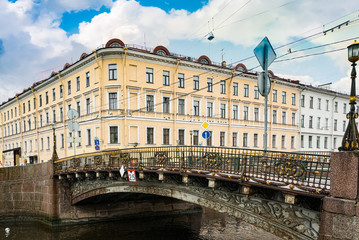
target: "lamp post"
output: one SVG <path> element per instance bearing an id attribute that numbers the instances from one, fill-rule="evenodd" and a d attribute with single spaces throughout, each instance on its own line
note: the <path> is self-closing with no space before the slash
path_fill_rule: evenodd
<path id="1" fill-rule="evenodd" d="M 359 59 L 359 43 L 355 41 L 354 43 L 348 46 L 348 59 L 352 64 L 351 78 L 351 82 L 350 107 L 350 111 L 346 116 L 349 121 L 345 134 L 344 134 L 341 147 L 339 147 L 339 151 L 348 151 L 359 150 L 359 134 L 355 123 L 355 119 L 358 118 L 358 114 L 355 112 L 356 96 L 356 86 L 355 82 L 356 76 L 356 63 Z"/>
<path id="2" fill-rule="evenodd" d="M 192 146 L 192 138 L 193 132 L 194 131 L 190 130 L 190 146 Z"/>
<path id="3" fill-rule="evenodd" d="M 56 137 L 55 132 L 56 126 L 55 122 L 52 126 L 53 134 L 53 148 L 52 159 L 53 161 L 58 159 L 58 157 L 56 149 Z"/>

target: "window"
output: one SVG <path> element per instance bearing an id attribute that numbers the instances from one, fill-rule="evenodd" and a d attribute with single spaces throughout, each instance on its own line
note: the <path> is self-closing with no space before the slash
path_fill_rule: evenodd
<path id="1" fill-rule="evenodd" d="M 91 144 L 91 129 L 87 129 L 87 145 L 90 146 Z"/>
<path id="2" fill-rule="evenodd" d="M 184 88 L 185 85 L 184 80 L 184 74 L 182 73 L 178 73 L 178 87 L 180 88 Z"/>
<path id="3" fill-rule="evenodd" d="M 28 111 L 31 111 L 31 104 L 29 99 L 28 104 Z M 7 113 L 8 117 L 9 120 L 9 110 Z M 47 93 L 47 92 L 46 91 L 46 93 Z"/>
<path id="4" fill-rule="evenodd" d="M 321 98 L 318 98 L 318 108 L 320 111 L 321 107 Z"/>
<path id="5" fill-rule="evenodd" d="M 316 147 L 318 149 L 320 149 L 320 136 L 317 136 Z"/>
<path id="6" fill-rule="evenodd" d="M 50 113 L 46 112 L 46 124 L 49 124 L 49 114 Z"/>
<path id="7" fill-rule="evenodd" d="M 183 129 L 179 129 L 178 134 L 178 145 L 184 145 L 184 130 Z"/>
<path id="8" fill-rule="evenodd" d="M 326 111 L 329 111 L 329 100 L 326 100 Z"/>
<path id="9" fill-rule="evenodd" d="M 220 135 L 220 146 L 225 146 L 225 132 L 222 132 L 221 130 Z"/>
<path id="10" fill-rule="evenodd" d="M 258 147 L 258 135 L 259 134 L 255 133 L 253 135 L 253 145 L 254 147 Z"/>
<path id="11" fill-rule="evenodd" d="M 89 87 L 90 85 L 90 73 L 88 72 L 87 71 L 85 75 L 86 79 L 86 87 Z"/>
<path id="12" fill-rule="evenodd" d="M 248 84 L 244 84 L 244 97 L 249 97 L 249 85 Z"/>
<path id="13" fill-rule="evenodd" d="M 199 111 L 200 101 L 196 100 L 194 100 L 193 103 L 193 115 L 198 116 L 199 116 Z"/>
<path id="14" fill-rule="evenodd" d="M 60 98 L 64 97 L 63 96 L 63 85 L 60 85 L 59 89 L 60 93 Z"/>
<path id="15" fill-rule="evenodd" d="M 169 86 L 170 84 L 170 72 L 168 71 L 163 71 L 163 85 Z"/>
<path id="16" fill-rule="evenodd" d="M 54 108 L 53 113 L 53 123 L 57 122 L 56 121 L 56 110 Z"/>
<path id="17" fill-rule="evenodd" d="M 199 77 L 197 76 L 193 76 L 193 89 L 195 90 L 199 90 Z"/>
<path id="18" fill-rule="evenodd" d="M 185 100 L 183 99 L 179 99 L 178 102 L 178 114 L 184 115 L 185 113 Z"/>
<path id="19" fill-rule="evenodd" d="M 317 117 L 317 129 L 320 129 L 321 125 L 321 117 Z"/>
<path id="20" fill-rule="evenodd" d="M 313 109 L 313 97 L 312 96 L 310 97 L 309 108 Z"/>
<path id="21" fill-rule="evenodd" d="M 61 134 L 61 148 L 64 148 L 64 134 Z"/>
<path id="22" fill-rule="evenodd" d="M 344 103 L 343 107 L 343 111 L 344 115 L 346 112 L 346 105 L 347 107 L 346 103 Z"/>
<path id="23" fill-rule="evenodd" d="M 273 123 L 277 123 L 277 110 L 273 110 L 273 121 L 272 119 Z"/>
<path id="24" fill-rule="evenodd" d="M 313 128 L 313 116 L 309 116 L 309 128 Z"/>
<path id="25" fill-rule="evenodd" d="M 25 107 L 25 103 L 23 103 L 23 113 L 25 113 L 26 108 Z"/>
<path id="26" fill-rule="evenodd" d="M 336 112 L 337 114 L 338 110 L 338 102 L 335 102 L 334 105 L 334 112 Z"/>
<path id="27" fill-rule="evenodd" d="M 87 98 L 86 101 L 86 114 L 90 114 L 91 112 L 90 98 Z"/>
<path id="28" fill-rule="evenodd" d="M 118 144 L 118 126 L 111 126 L 109 127 L 110 133 L 110 144 Z"/>
<path id="29" fill-rule="evenodd" d="M 254 110 L 254 121 L 258 122 L 259 120 L 259 108 L 255 107 Z"/>
<path id="30" fill-rule="evenodd" d="M 254 97 L 255 99 L 259 99 L 259 91 L 258 86 L 255 86 L 254 89 Z"/>
<path id="31" fill-rule="evenodd" d="M 76 109 L 78 113 L 79 116 L 81 116 L 81 106 L 80 101 L 77 101 L 76 104 Z"/>
<path id="32" fill-rule="evenodd" d="M 345 132 L 346 128 L 346 121 L 344 119 L 343 124 L 343 132 Z"/>
<path id="33" fill-rule="evenodd" d="M 325 127 L 327 131 L 329 127 L 329 120 L 327 117 L 325 120 Z"/>
<path id="34" fill-rule="evenodd" d="M 237 132 L 233 132 L 232 135 L 232 145 L 233 147 L 237 147 L 238 146 L 237 141 L 238 143 L 238 133 Z"/>
<path id="35" fill-rule="evenodd" d="M 56 90 L 54 87 L 52 90 L 52 96 L 54 102 L 56 99 Z"/>
<path id="36" fill-rule="evenodd" d="M 292 105 L 296 105 L 296 94 L 294 93 L 292 93 L 292 99 L 291 97 L 292 101 Z"/>
<path id="37" fill-rule="evenodd" d="M 305 107 L 305 95 L 301 95 L 301 107 Z"/>
<path id="38" fill-rule="evenodd" d="M 213 79 L 211 78 L 207 78 L 207 92 L 212 92 L 213 90 Z"/>
<path id="39" fill-rule="evenodd" d="M 291 136 L 291 149 L 295 149 L 295 136 Z"/>
<path id="40" fill-rule="evenodd" d="M 212 139 L 213 133 L 214 132 L 210 131 L 209 130 L 210 136 L 206 141 L 207 146 L 212 146 Z"/>
<path id="41" fill-rule="evenodd" d="M 226 81 L 225 80 L 221 80 L 220 83 L 220 92 L 221 94 L 225 94 L 226 92 Z"/>
<path id="42" fill-rule="evenodd" d="M 80 79 L 79 75 L 76 79 L 76 90 L 79 91 L 80 89 Z"/>
<path id="43" fill-rule="evenodd" d="M 163 113 L 169 113 L 169 99 L 171 98 L 167 97 L 163 97 Z"/>
<path id="44" fill-rule="evenodd" d="M 154 128 L 150 127 L 148 127 L 147 130 L 147 144 L 154 144 Z"/>
<path id="45" fill-rule="evenodd" d="M 276 135 L 272 135 L 272 148 L 276 148 Z"/>
<path id="46" fill-rule="evenodd" d="M 147 112 L 154 112 L 154 96 L 152 95 L 146 95 L 146 108 Z"/>
<path id="47" fill-rule="evenodd" d="M 146 83 L 153 83 L 154 79 L 153 74 L 153 68 L 146 68 Z"/>
<path id="48" fill-rule="evenodd" d="M 109 76 L 109 80 L 117 80 L 117 64 L 109 64 L 108 66 Z"/>
<path id="49" fill-rule="evenodd" d="M 118 102 L 117 97 L 117 93 L 109 93 L 109 110 L 113 110 L 118 109 L 117 102 Z"/>
<path id="50" fill-rule="evenodd" d="M 63 122 L 63 107 L 60 107 L 60 122 Z"/>
<path id="51" fill-rule="evenodd" d="M 40 150 L 43 151 L 44 147 L 44 142 L 42 137 L 40 140 Z"/>
<path id="52" fill-rule="evenodd" d="M 336 149 L 337 142 L 337 138 L 335 136 L 333 139 L 333 148 Z"/>
<path id="53" fill-rule="evenodd" d="M 304 148 L 304 137 L 305 136 L 301 135 L 301 148 Z"/>
<path id="54" fill-rule="evenodd" d="M 226 104 L 225 103 L 221 103 L 220 106 L 220 117 L 224 119 L 225 117 L 226 119 Z"/>
<path id="55" fill-rule="evenodd" d="M 286 104 L 286 93 L 284 90 L 282 93 L 282 103 L 285 104 Z"/>
<path id="56" fill-rule="evenodd" d="M 81 131 L 78 131 L 78 136 L 80 140 L 81 138 Z M 78 144 L 78 146 L 81 146 L 81 141 L 79 141 Z"/>
<path id="57" fill-rule="evenodd" d="M 234 96 L 238 96 L 238 83 L 233 83 L 233 94 Z"/>
<path id="58" fill-rule="evenodd" d="M 71 93 L 71 81 L 68 81 L 68 95 L 72 94 Z"/>
<path id="59" fill-rule="evenodd" d="M 33 101 L 33 108 L 36 109 L 36 98 L 34 98 Z M 13 111 L 11 108 L 11 118 L 13 118 Z"/>
<path id="60" fill-rule="evenodd" d="M 273 102 L 277 102 L 277 90 L 274 89 L 273 92 Z"/>
<path id="61" fill-rule="evenodd" d="M 243 133 L 243 147 L 248 147 L 248 133 Z"/>
<path id="62" fill-rule="evenodd" d="M 286 124 L 286 111 L 282 111 L 282 124 Z"/>
<path id="63" fill-rule="evenodd" d="M 249 113 L 248 110 L 249 112 L 249 107 L 248 106 L 244 106 L 243 115 L 243 120 L 249 120 Z"/>
<path id="64" fill-rule="evenodd" d="M 238 118 L 238 105 L 233 105 L 232 110 L 232 118 L 237 120 Z"/>
<path id="65" fill-rule="evenodd" d="M 328 137 L 324 137 L 324 149 L 327 149 L 328 147 Z"/>
<path id="66" fill-rule="evenodd" d="M 73 148 L 72 147 L 73 140 L 69 141 L 69 148 Z M 72 138 L 72 132 L 69 132 L 69 138 L 73 139 Z"/>
<path id="67" fill-rule="evenodd" d="M 40 120 L 39 118 L 40 122 L 40 127 L 44 126 L 43 125 L 43 117 L 41 113 L 39 116 Z"/>
<path id="68" fill-rule="evenodd" d="M 50 148 L 50 137 L 47 137 L 47 150 L 51 149 Z"/>
<path id="69" fill-rule="evenodd" d="M 207 117 L 213 117 L 213 102 L 207 102 Z"/>
<path id="70" fill-rule="evenodd" d="M 334 119 L 334 131 L 337 131 L 337 119 Z"/>
<path id="71" fill-rule="evenodd" d="M 293 113 L 292 112 L 291 123 L 293 126 L 296 125 L 296 115 L 297 114 Z"/>
<path id="72" fill-rule="evenodd" d="M 197 130 L 193 130 L 193 145 L 198 145 L 199 141 L 199 131 Z"/>
<path id="73" fill-rule="evenodd" d="M 170 137 L 169 138 L 170 130 L 171 129 L 165 128 L 163 130 L 163 144 L 165 145 L 169 145 L 169 141 Z"/>
<path id="74" fill-rule="evenodd" d="M 312 148 L 312 136 L 308 136 L 308 143 L 309 141 L 308 146 L 310 148 Z"/>
<path id="75" fill-rule="evenodd" d="M 282 135 L 281 138 L 281 147 L 282 149 L 286 148 L 286 143 L 285 145 L 286 138 L 285 140 L 285 135 Z"/>

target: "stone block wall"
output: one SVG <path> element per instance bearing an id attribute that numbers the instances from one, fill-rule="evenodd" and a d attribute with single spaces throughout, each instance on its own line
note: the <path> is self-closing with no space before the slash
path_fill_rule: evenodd
<path id="1" fill-rule="evenodd" d="M 51 221 L 57 218 L 57 212 L 56 208 L 57 200 L 57 190 L 56 181 L 52 180 L 53 168 L 51 162 L 42 163 L 34 165 L 20 166 L 4 168 L 0 168 L 0 214 L 1 218 L 10 217 L 16 218 L 33 217 Z"/>

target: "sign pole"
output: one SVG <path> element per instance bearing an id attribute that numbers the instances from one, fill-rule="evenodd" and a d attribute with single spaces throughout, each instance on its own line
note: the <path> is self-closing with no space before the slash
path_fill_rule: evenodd
<path id="1" fill-rule="evenodd" d="M 268 95 L 267 93 L 264 97 L 265 104 L 264 107 L 264 150 L 266 154 L 267 148 L 267 139 L 268 141 L 267 132 L 267 122 L 268 112 L 267 105 L 268 99 Z M 264 76 L 267 77 L 268 75 L 268 60 L 267 62 L 268 54 L 267 45 L 265 45 L 263 49 L 264 53 Z M 263 82 L 265 84 L 266 84 L 264 80 Z M 265 90 L 265 85 L 264 88 Z"/>

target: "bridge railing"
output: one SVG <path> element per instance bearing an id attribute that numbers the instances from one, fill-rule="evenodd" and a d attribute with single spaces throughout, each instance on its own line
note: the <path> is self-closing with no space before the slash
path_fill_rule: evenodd
<path id="1" fill-rule="evenodd" d="M 222 180 L 244 182 L 247 184 L 265 184 L 274 187 L 287 189 L 291 191 L 301 191 L 310 192 L 323 195 L 329 193 L 330 181 L 329 177 L 330 165 L 330 155 L 267 151 L 231 148 L 188 146 L 179 146 L 177 147 L 161 147 L 139 148 L 124 149 L 84 154 L 57 160 L 54 163 L 55 175 L 71 173 L 107 171 L 108 172 L 118 172 L 122 166 L 126 169 L 133 169 L 137 171 L 157 171 L 170 172 L 185 175 L 199 175 L 208 178 L 216 178 Z"/>

